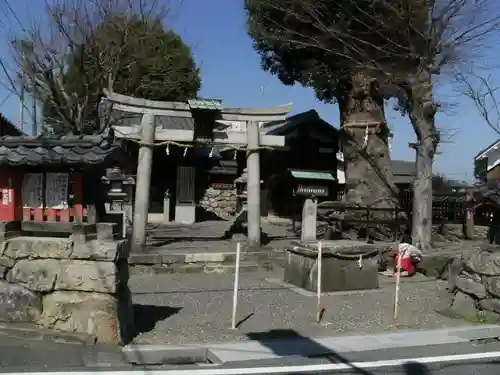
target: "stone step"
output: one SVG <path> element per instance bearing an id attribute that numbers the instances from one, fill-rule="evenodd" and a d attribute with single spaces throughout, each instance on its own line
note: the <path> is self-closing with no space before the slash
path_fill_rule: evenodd
<path id="1" fill-rule="evenodd" d="M 162 264 L 146 265 L 142 264 L 138 265 L 133 265 L 129 267 L 130 274 L 162 274 L 181 273 L 185 274 L 200 273 L 218 273 L 220 274 L 235 273 L 235 264 L 223 264 L 217 263 L 213 264 L 209 263 L 194 263 L 192 264 L 180 264 L 160 265 Z M 268 271 L 276 270 L 275 269 L 280 266 L 275 262 L 270 261 L 266 262 L 242 261 L 240 264 L 240 272 L 245 273 L 249 272 Z"/>
<path id="2" fill-rule="evenodd" d="M 226 265 L 234 264 L 236 257 L 236 252 L 193 251 L 193 249 L 187 251 L 171 252 L 139 253 L 132 253 L 129 257 L 129 265 L 161 265 L 166 266 L 171 265 L 194 264 L 222 264 Z M 241 252 L 241 261 L 252 261 L 259 262 L 284 257 L 286 253 L 272 250 L 255 252 Z"/>

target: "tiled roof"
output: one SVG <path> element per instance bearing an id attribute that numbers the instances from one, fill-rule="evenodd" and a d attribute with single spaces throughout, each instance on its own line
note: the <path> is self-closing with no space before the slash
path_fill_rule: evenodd
<path id="1" fill-rule="evenodd" d="M 413 178 L 416 174 L 416 165 L 414 161 L 397 160 L 393 160 L 391 161 L 393 173 L 395 175 L 402 175 L 413 176 Z"/>
<path id="2" fill-rule="evenodd" d="M 276 121 L 268 122 L 262 125 L 263 130 L 265 130 L 267 134 L 278 135 L 283 135 L 290 132 L 294 130 L 297 125 L 304 123 L 308 123 L 313 126 L 321 125 L 325 128 L 333 132 L 339 131 L 335 127 L 323 120 L 315 110 L 311 110 L 287 117 L 285 121 Z"/>
<path id="3" fill-rule="evenodd" d="M 411 161 L 397 160 L 393 160 L 391 161 L 394 180 L 396 184 L 405 184 L 412 183 L 416 175 L 416 167 L 415 162 Z"/>
<path id="4" fill-rule="evenodd" d="M 78 135 L 56 136 L 40 136 L 36 137 L 28 136 L 6 136 L 0 137 L 0 165 L 22 166 L 25 165 L 35 166 L 40 165 L 55 165 L 68 164 L 72 165 L 81 164 L 99 164 L 103 162 L 116 151 L 121 147 L 114 139 L 112 132 L 107 133 L 99 135 Z"/>

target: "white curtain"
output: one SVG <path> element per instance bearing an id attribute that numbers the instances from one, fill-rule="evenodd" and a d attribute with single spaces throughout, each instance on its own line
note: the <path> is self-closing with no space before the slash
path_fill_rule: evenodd
<path id="1" fill-rule="evenodd" d="M 43 208 L 43 173 L 27 173 L 29 174 L 24 174 L 22 186 L 22 198 L 23 206 L 29 208 Z"/>
<path id="2" fill-rule="evenodd" d="M 68 209 L 68 197 L 69 173 L 46 173 L 46 179 L 45 200 L 47 208 L 58 209 Z"/>

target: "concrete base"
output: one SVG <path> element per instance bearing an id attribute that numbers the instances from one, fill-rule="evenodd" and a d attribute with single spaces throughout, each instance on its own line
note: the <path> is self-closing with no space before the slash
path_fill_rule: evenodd
<path id="1" fill-rule="evenodd" d="M 362 267 L 359 266 L 359 256 L 358 258 L 350 245 L 347 250 L 338 247 L 333 251 L 327 248 L 323 249 L 322 270 L 322 278 L 321 283 L 323 292 L 349 291 L 354 290 L 377 289 L 379 284 L 377 258 L 376 254 L 362 258 Z M 317 259 L 317 250 L 294 246 L 294 247 L 287 249 L 287 257 L 285 265 L 284 281 L 295 286 L 302 288 L 309 291 L 317 291 L 317 272 L 318 268 Z M 336 254 L 344 254 L 351 259 L 343 259 Z M 358 253 L 365 254 L 370 251 L 360 249 Z"/>

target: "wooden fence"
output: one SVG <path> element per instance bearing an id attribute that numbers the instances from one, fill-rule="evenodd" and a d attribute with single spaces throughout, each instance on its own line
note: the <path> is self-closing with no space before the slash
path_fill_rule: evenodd
<path id="1" fill-rule="evenodd" d="M 433 223 L 438 224 L 462 224 L 465 210 L 466 194 L 462 190 L 457 192 L 434 192 L 433 197 Z M 474 212 L 474 221 L 476 225 L 488 225 L 490 220 L 487 207 L 479 207 Z M 403 205 L 410 208 L 409 212 L 411 213 L 411 209 L 413 202 L 413 191 L 402 191 L 400 199 Z"/>
<path id="2" fill-rule="evenodd" d="M 433 224 L 462 224 L 464 215 L 465 194 L 462 190 L 457 192 L 434 192 L 433 197 Z M 403 211 L 411 218 L 413 199 L 413 193 L 411 189 L 401 190 L 399 194 L 399 200 Z M 474 212 L 474 221 L 476 225 L 488 225 L 490 218 L 486 207 L 479 207 Z M 348 206 L 348 210 L 366 210 L 366 207 L 360 207 L 356 208 Z M 341 201 L 345 192 L 339 192 L 337 199 Z M 327 210 L 328 204 L 325 204 L 321 210 Z M 396 217 L 397 213 L 393 212 L 393 216 Z M 388 209 L 390 212 L 394 209 Z M 374 211 L 373 207 L 371 210 Z"/>
<path id="3" fill-rule="evenodd" d="M 406 212 L 404 208 L 372 208 L 365 206 L 350 205 L 342 202 L 323 202 L 318 205 L 318 219 L 327 222 L 330 226 L 335 222 L 338 226 L 339 232 L 343 232 L 345 223 L 355 223 L 360 225 L 364 230 L 364 235 L 367 240 L 372 238 L 371 234 L 374 228 L 381 225 L 388 227 L 391 231 L 395 241 L 401 236 L 403 227 L 409 228 L 411 224 L 406 215 L 400 215 Z"/>

